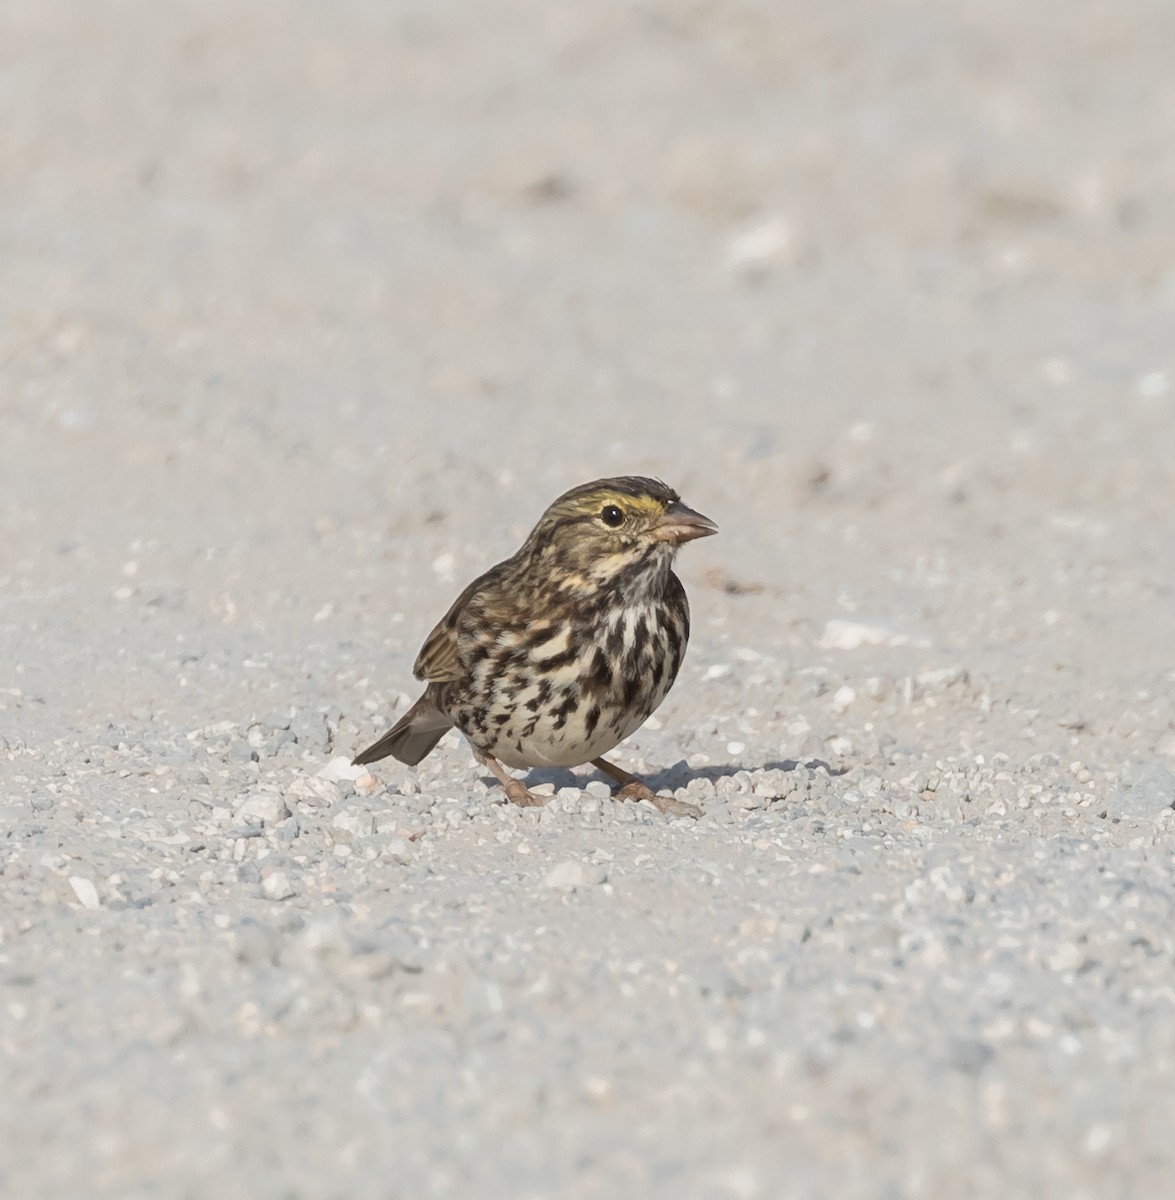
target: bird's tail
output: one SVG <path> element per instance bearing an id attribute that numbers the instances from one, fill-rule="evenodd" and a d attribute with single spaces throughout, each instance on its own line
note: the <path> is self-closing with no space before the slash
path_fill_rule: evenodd
<path id="1" fill-rule="evenodd" d="M 428 755 L 453 724 L 435 703 L 427 690 L 421 697 L 390 730 L 354 758 L 352 763 L 359 765 L 370 763 L 391 756 L 408 765 L 415 765 Z"/>

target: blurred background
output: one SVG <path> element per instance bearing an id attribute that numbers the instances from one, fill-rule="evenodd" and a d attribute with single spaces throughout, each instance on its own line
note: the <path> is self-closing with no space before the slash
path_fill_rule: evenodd
<path id="1" fill-rule="evenodd" d="M 1170 865 L 1154 816 L 1171 795 L 1175 552 L 1175 4 L 1097 0 L 658 0 L 555 4 L 523 0 L 6 0 L 0 8 L 0 743 L 14 763 L 3 963 L 20 1034 L 0 1036 L 13 1076 L 4 1160 L 12 1194 L 77 1194 L 77 1180 L 112 1194 L 345 1195 L 456 1194 L 491 1161 L 506 1195 L 778 1196 L 786 1179 L 804 1196 L 1006 1195 L 1009 1177 L 1037 1195 L 1155 1195 L 1169 1175 L 1170 986 Z M 488 801 L 408 846 L 399 827 L 411 801 L 457 803 L 477 773 L 454 741 L 420 795 L 375 797 L 392 813 L 372 863 L 340 856 L 325 818 L 291 800 L 294 846 L 235 836 L 242 795 L 288 796 L 328 759 L 364 745 L 403 701 L 419 642 L 466 580 L 513 550 L 549 501 L 571 485 L 609 473 L 660 474 L 722 529 L 681 556 L 696 625 L 682 682 L 635 748 L 652 770 L 682 760 L 748 769 L 813 757 L 858 774 L 821 779 L 783 835 L 708 792 L 715 816 L 688 836 L 643 827 L 636 867 L 627 812 L 595 830 L 617 889 L 635 877 L 637 923 L 552 904 L 556 948 L 533 947 L 535 866 L 511 856 Z M 355 941 L 407 909 L 443 961 L 410 978 L 416 1009 L 350 970 L 346 938 L 305 945 L 259 890 L 261 852 L 286 855 L 291 911 L 332 915 Z M 886 797 L 885 844 L 838 832 L 858 816 L 862 774 Z M 1126 915 L 1093 889 L 1142 878 Z M 770 862 L 779 913 L 763 917 L 758 862 Z M 1136 780 L 1135 827 L 1105 819 Z M 744 983 L 734 946 L 753 963 L 782 973 Z M 458 910 L 487 879 L 477 922 Z"/>
<path id="2" fill-rule="evenodd" d="M 510 550 L 551 497 L 582 479 L 619 471 L 661 474 L 723 526 L 706 562 L 787 592 L 791 619 L 820 621 L 842 592 L 869 610 L 961 607 L 949 638 L 1007 643 L 990 606 L 1036 573 L 1080 604 L 1115 574 L 1125 609 L 1169 575 L 1174 434 L 1170 336 L 1175 312 L 1175 80 L 1167 68 L 1175 11 L 1167 2 L 797 4 L 732 0 L 552 5 L 537 3 L 53 3 L 11 0 L 0 15 L 0 348 L 4 385 L 0 468 L 9 636 L 62 616 L 37 658 L 58 660 L 81 625 L 145 639 L 131 671 L 158 660 L 152 703 L 174 690 L 172 638 L 143 606 L 181 609 L 184 626 L 304 622 L 328 605 L 368 647 L 387 634 L 384 612 L 417 595 L 444 606 L 463 577 Z M 403 578 L 444 553 L 447 577 Z M 1151 651 L 1130 638 L 1126 670 L 1147 666 Z M 1079 626 L 1043 630 L 1082 654 Z"/>

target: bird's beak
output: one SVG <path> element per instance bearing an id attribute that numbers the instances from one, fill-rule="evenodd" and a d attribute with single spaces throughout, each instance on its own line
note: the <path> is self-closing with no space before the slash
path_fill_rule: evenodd
<path id="1" fill-rule="evenodd" d="M 717 533 L 719 528 L 713 521 L 678 501 L 674 501 L 668 505 L 662 517 L 653 528 L 650 535 L 654 540 L 667 542 L 675 545 Z"/>

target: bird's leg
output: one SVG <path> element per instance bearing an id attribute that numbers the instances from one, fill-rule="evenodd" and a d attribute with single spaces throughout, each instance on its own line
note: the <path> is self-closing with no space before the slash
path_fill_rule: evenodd
<path id="1" fill-rule="evenodd" d="M 698 806 L 669 797 L 664 797 L 655 793 L 642 781 L 601 757 L 591 761 L 594 766 L 621 786 L 613 795 L 617 800 L 650 801 L 663 815 L 678 815 L 696 818 L 701 817 L 701 810 Z"/>
<path id="2" fill-rule="evenodd" d="M 546 804 L 549 797 L 536 795 L 528 790 L 520 780 L 510 774 L 496 758 L 486 752 L 473 747 L 473 752 L 477 761 L 489 769 L 502 785 L 509 801 L 521 807 L 540 807 Z"/>

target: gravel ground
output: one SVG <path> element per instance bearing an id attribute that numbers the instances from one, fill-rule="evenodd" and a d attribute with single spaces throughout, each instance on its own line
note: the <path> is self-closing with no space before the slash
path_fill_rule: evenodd
<path id="1" fill-rule="evenodd" d="M 1158 1197 L 1170 1189 L 1175 1075 L 1175 360 L 1175 10 L 1168 1 L 805 5 L 790 2 L 341 4 L 10 0 L 0 11 L 0 407 L 0 1192 L 7 1196 L 695 1198 Z M 555 797 L 541 812 L 505 807 L 454 736 L 418 769 L 352 770 L 346 760 L 415 695 L 409 669 L 421 639 L 467 579 L 509 552 L 564 487 L 615 471 L 661 474 L 723 530 L 681 555 L 696 631 L 676 690 L 617 760 L 705 809 L 697 823 L 614 802 L 591 771 L 533 773 Z"/>

